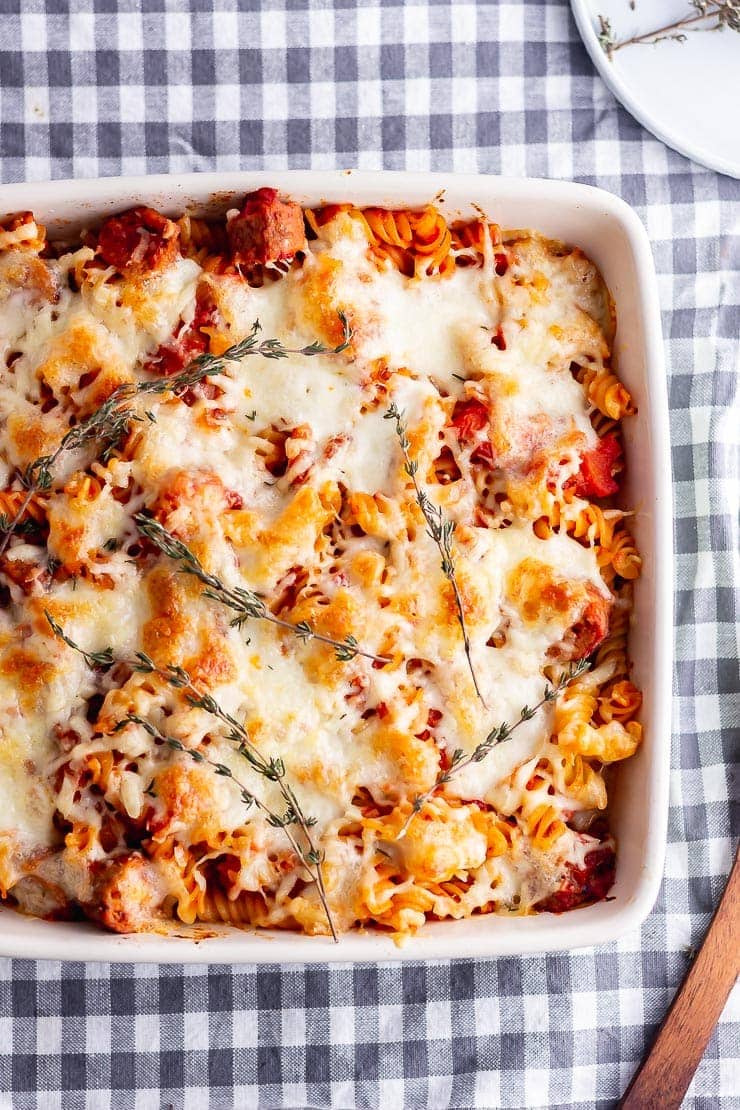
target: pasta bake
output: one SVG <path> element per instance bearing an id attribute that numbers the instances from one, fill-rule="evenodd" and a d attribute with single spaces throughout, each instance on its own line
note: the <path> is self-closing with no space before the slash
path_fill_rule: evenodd
<path id="1" fill-rule="evenodd" d="M 352 928 L 383 929 L 402 939 L 430 920 L 573 910 L 609 895 L 617 853 L 607 820 L 609 767 L 633 754 L 641 741 L 640 694 L 631 680 L 627 643 L 632 585 L 641 564 L 618 493 L 625 464 L 620 424 L 637 410 L 611 365 L 615 321 L 610 295 L 596 267 L 579 249 L 525 230 L 503 231 L 486 215 L 448 222 L 437 208 L 390 210 L 334 204 L 308 210 L 272 189 L 259 189 L 217 221 L 133 206 L 66 242 L 52 241 L 30 211 L 6 217 L 0 230 L 0 892 L 19 911 L 49 918 L 89 918 L 117 932 L 166 931 L 176 923 L 215 922 L 337 936 Z"/>

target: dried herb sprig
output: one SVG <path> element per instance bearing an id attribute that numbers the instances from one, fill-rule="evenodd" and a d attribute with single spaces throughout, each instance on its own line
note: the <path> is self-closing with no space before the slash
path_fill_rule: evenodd
<path id="1" fill-rule="evenodd" d="M 281 619 L 273 614 L 263 599 L 253 591 L 240 587 L 228 587 L 216 576 L 207 572 L 188 546 L 176 538 L 157 521 L 142 514 L 135 514 L 134 519 L 141 534 L 151 541 L 160 552 L 179 564 L 180 572 L 193 576 L 206 586 L 203 596 L 220 602 L 237 614 L 231 622 L 232 626 L 240 627 L 249 619 L 265 620 L 296 635 L 303 642 L 314 640 L 333 646 L 337 660 L 347 662 L 358 656 L 380 663 L 390 662 L 389 658 L 366 651 L 360 648 L 355 637 L 350 635 L 340 641 L 319 633 L 306 621 L 295 623 Z"/>
<path id="2" fill-rule="evenodd" d="M 523 706 L 517 720 L 512 726 L 505 722 L 493 728 L 482 742 L 467 756 L 462 749 L 456 749 L 452 755 L 449 767 L 439 773 L 433 785 L 427 790 L 414 798 L 411 812 L 400 829 L 396 839 L 403 838 L 414 818 L 440 787 L 448 783 L 458 773 L 469 765 L 482 762 L 494 747 L 508 740 L 521 724 L 532 719 L 544 705 L 555 700 L 560 693 L 588 669 L 590 665 L 587 657 L 571 664 L 567 671 L 563 671 L 556 683 L 545 686 L 542 698 L 533 706 Z"/>
<path id="3" fill-rule="evenodd" d="M 329 349 L 317 341 L 300 348 L 288 348 L 276 337 L 257 342 L 262 327 L 257 319 L 245 337 L 218 356 L 206 353 L 197 356 L 180 373 L 133 383 L 126 383 L 116 388 L 102 405 L 83 421 L 68 430 L 53 453 L 39 457 L 30 464 L 20 476 L 27 493 L 12 520 L 0 529 L 3 534 L 0 544 L 0 556 L 4 552 L 13 534 L 17 529 L 34 495 L 51 487 L 53 470 L 61 455 L 95 442 L 103 447 L 101 457 L 104 461 L 127 435 L 132 421 L 143 419 L 130 408 L 130 402 L 138 395 L 177 394 L 207 378 L 223 374 L 228 368 L 228 363 L 239 361 L 250 355 L 258 355 L 267 359 L 282 359 L 294 354 L 310 357 L 325 353 L 340 354 L 349 346 L 353 333 L 346 316 L 339 312 L 343 330 L 342 343 Z"/>
<path id="4" fill-rule="evenodd" d="M 383 417 L 395 422 L 396 432 L 405 462 L 405 472 L 412 481 L 414 488 L 416 500 L 427 524 L 427 533 L 437 546 L 441 556 L 441 570 L 452 587 L 457 611 L 457 619 L 461 629 L 465 653 L 477 696 L 485 706 L 485 702 L 480 690 L 472 661 L 470 643 L 465 619 L 462 599 L 456 578 L 453 547 L 452 543 L 455 529 L 455 522 L 444 518 L 441 508 L 434 504 L 418 480 L 418 462 L 410 457 L 410 443 L 403 413 L 393 401 Z"/>
<path id="5" fill-rule="evenodd" d="M 617 39 L 609 19 L 602 15 L 598 15 L 599 24 L 598 41 L 604 51 L 610 59 L 619 50 L 631 45 L 654 45 L 662 41 L 686 42 L 688 37 L 686 31 L 720 31 L 726 27 L 735 31 L 740 31 L 740 0 L 690 0 L 690 8 L 696 14 L 691 14 L 656 29 L 621 40 Z M 708 25 L 704 25 L 711 20 L 715 21 Z"/>
<path id="6" fill-rule="evenodd" d="M 248 808 L 253 805 L 264 814 L 270 826 L 283 829 L 292 848 L 314 881 L 333 939 L 338 940 L 328 904 L 322 870 L 324 854 L 315 847 L 309 830 L 317 821 L 304 813 L 292 787 L 287 781 L 284 762 L 278 757 L 265 757 L 254 744 L 247 730 L 234 716 L 225 711 L 211 695 L 198 689 L 187 670 L 174 664 L 161 668 L 144 652 L 136 652 L 133 658 L 115 658 L 111 647 L 99 652 L 88 652 L 67 635 L 61 625 L 45 609 L 45 615 L 54 634 L 82 657 L 91 669 L 111 667 L 114 663 L 124 663 L 136 672 L 157 675 L 172 688 L 182 691 L 189 706 L 203 710 L 227 726 L 226 738 L 235 745 L 239 755 L 244 758 L 253 770 L 268 781 L 275 783 L 287 807 L 282 814 L 274 812 L 240 781 L 225 764 L 212 760 L 200 750 L 189 748 L 178 739 L 162 732 L 147 719 L 130 712 L 116 726 L 116 732 L 130 722 L 140 724 L 152 737 L 165 743 L 171 748 L 189 755 L 195 762 L 208 764 L 221 776 L 230 778 L 240 790 L 242 800 Z M 290 828 L 295 824 L 300 830 L 306 844 L 301 846 Z"/>

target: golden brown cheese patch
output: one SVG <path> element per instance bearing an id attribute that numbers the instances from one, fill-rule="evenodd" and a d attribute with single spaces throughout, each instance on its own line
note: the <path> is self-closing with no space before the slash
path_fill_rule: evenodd
<path id="1" fill-rule="evenodd" d="M 3 832 L 0 836 L 0 897 L 6 898 L 10 890 L 20 877 L 22 872 L 18 848 L 14 835 Z"/>
<path id="2" fill-rule="evenodd" d="M 48 506 L 49 535 L 48 544 L 49 550 L 71 575 L 78 575 L 87 569 L 93 568 L 97 558 L 103 556 L 105 543 L 118 535 L 123 511 L 113 496 L 111 488 L 100 480 L 85 474 L 77 474 L 66 484 L 63 492 L 52 497 Z"/>
<path id="3" fill-rule="evenodd" d="M 363 611 L 362 599 L 348 589 L 339 587 L 330 598 L 322 594 L 301 598 L 290 610 L 288 614 L 290 621 L 296 624 L 306 621 L 316 631 L 339 642 L 345 641 L 348 636 L 354 635 L 363 622 Z M 332 687 L 345 682 L 347 674 L 347 664 L 337 659 L 335 653 L 314 640 L 302 653 L 302 660 L 307 673 L 314 682 Z"/>
<path id="4" fill-rule="evenodd" d="M 25 713 L 32 714 L 39 709 L 44 693 L 56 674 L 56 669 L 52 664 L 39 658 L 31 648 L 9 648 L 0 658 L 0 674 L 13 682 L 20 703 Z"/>
<path id="5" fill-rule="evenodd" d="M 220 627 L 206 627 L 201 631 L 198 650 L 186 661 L 185 667 L 195 684 L 200 687 L 215 688 L 232 682 L 236 676 L 236 666 L 233 653 L 224 635 L 223 623 Z"/>
<path id="6" fill-rule="evenodd" d="M 214 795 L 214 777 L 211 769 L 193 764 L 177 763 L 168 767 L 156 776 L 155 790 L 162 815 L 153 822 L 155 837 L 160 842 L 180 831 L 186 830 L 185 843 L 192 843 L 216 837 L 222 829 L 222 817 Z"/>
<path id="7" fill-rule="evenodd" d="M 402 523 L 402 519 L 394 500 L 379 492 L 374 494 L 360 491 L 352 491 L 347 498 L 347 525 L 357 525 L 367 535 L 384 539 L 390 539 L 396 536 Z"/>
<path id="8" fill-rule="evenodd" d="M 29 251 L 13 250 L 4 254 L 0 260 L 0 301 L 18 289 L 26 290 L 34 295 L 34 299 L 52 303 L 58 301 L 59 291 L 57 280 L 45 262 Z"/>
<path id="9" fill-rule="evenodd" d="M 487 852 L 487 838 L 476 827 L 477 810 L 473 807 L 464 806 L 452 808 L 445 805 L 432 803 L 410 826 L 401 843 L 405 865 L 411 873 L 426 881 L 443 882 L 450 880 L 454 875 L 466 872 L 479 866 L 485 861 Z"/>
<path id="10" fill-rule="evenodd" d="M 439 752 L 433 742 L 419 738 L 407 731 L 381 721 L 376 727 L 373 736 L 373 746 L 377 754 L 390 761 L 391 773 L 387 781 L 382 784 L 383 793 L 390 797 L 397 797 L 407 790 L 421 792 L 429 788 L 434 781 L 439 770 Z"/>
<path id="11" fill-rule="evenodd" d="M 77 598 L 69 600 L 64 600 L 54 596 L 30 598 L 27 604 L 27 613 L 35 632 L 46 636 L 49 632 L 49 625 L 46 616 L 46 611 L 59 625 L 64 625 L 74 620 L 81 622 L 91 620 L 95 614 L 93 606 Z M 62 645 L 59 650 L 65 650 Z"/>
<path id="12" fill-rule="evenodd" d="M 568 617 L 585 595 L 585 584 L 578 583 L 556 576 L 549 565 L 529 557 L 523 561 L 510 573 L 507 585 L 508 596 L 515 602 L 524 620 L 533 625 L 556 618 L 565 623 Z"/>
<path id="13" fill-rule="evenodd" d="M 342 270 L 342 264 L 340 260 L 322 254 L 305 269 L 302 287 L 302 304 L 304 319 L 308 330 L 316 332 L 326 345 L 338 346 L 343 340 L 343 328 L 338 313 L 342 310 L 350 320 L 355 314 L 352 306 L 338 299 L 336 285 L 337 280 Z"/>
<path id="14" fill-rule="evenodd" d="M 224 537 L 238 547 L 246 547 L 255 542 L 259 529 L 259 515 L 246 509 L 235 509 L 223 515 L 220 522 L 223 529 Z"/>
<path id="15" fill-rule="evenodd" d="M 62 424 L 56 410 L 48 413 L 42 413 L 36 408 L 31 409 L 24 406 L 17 411 L 9 412 L 6 421 L 6 432 L 14 461 L 23 469 L 37 459 L 54 451 L 66 429 Z"/>
<path id="16" fill-rule="evenodd" d="M 117 350 L 109 332 L 100 324 L 80 320 L 71 324 L 63 333 L 54 339 L 45 359 L 38 367 L 36 372 L 39 379 L 49 387 L 58 399 L 62 397 L 65 391 L 77 391 L 82 387 L 86 387 L 85 400 L 92 410 L 96 408 L 120 385 L 134 380 L 134 375 L 126 366 Z"/>
<path id="17" fill-rule="evenodd" d="M 364 550 L 356 553 L 352 559 L 351 569 L 359 584 L 367 589 L 379 589 L 386 577 L 387 567 L 386 560 L 381 553 L 370 550 Z"/>
<path id="18" fill-rule="evenodd" d="M 191 627 L 191 619 L 201 590 L 196 582 L 185 578 L 170 567 L 164 564 L 155 567 L 146 578 L 146 587 L 151 606 L 152 617 L 144 624 L 142 634 L 144 651 L 160 665 L 166 665 L 169 651 L 175 649 Z"/>
<path id="19" fill-rule="evenodd" d="M 262 550 L 260 565 L 260 577 L 270 576 L 275 581 L 297 563 L 310 563 L 322 532 L 335 516 L 341 504 L 341 495 L 336 482 L 327 482 L 318 490 L 310 486 L 301 487 L 280 514 L 275 523 L 263 530 L 259 536 L 259 543 Z"/>
<path id="20" fill-rule="evenodd" d="M 142 630 L 143 649 L 158 666 L 165 667 L 169 664 L 184 666 L 194 680 L 207 686 L 229 682 L 235 677 L 235 663 L 225 633 L 228 626 L 228 616 L 198 602 L 203 589 L 198 582 L 179 573 L 166 563 L 152 569 L 146 580 L 146 587 L 150 602 L 152 615 L 144 624 Z"/>
<path id="21" fill-rule="evenodd" d="M 45 227 L 36 221 L 33 212 L 27 210 L 4 216 L 0 221 L 0 252 L 11 251 L 18 248 L 33 252 L 41 251 L 45 245 L 46 231 Z"/>

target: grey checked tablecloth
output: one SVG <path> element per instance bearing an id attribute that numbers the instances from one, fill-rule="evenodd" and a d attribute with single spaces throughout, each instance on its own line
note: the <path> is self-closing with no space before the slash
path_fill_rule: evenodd
<path id="1" fill-rule="evenodd" d="M 587 59 L 565 0 L 512 0 L 502 3 L 288 0 L 281 2 L 110 0 L 0 0 L 0 181 L 245 168 L 383 168 L 539 175 L 593 183 L 620 195 L 635 207 L 651 235 L 660 282 L 672 418 L 677 574 L 671 806 L 665 881 L 656 907 L 641 931 L 615 944 L 568 955 L 446 963 L 322 968 L 137 967 L 0 961 L 0 1107 L 82 1108 L 237 1107 L 288 1108 L 598 1107 L 614 1105 L 648 1046 L 703 935 L 732 861 L 732 767 L 739 720 L 737 653 L 738 543 L 738 440 L 740 183 L 694 165 L 650 136 L 615 101 Z M 700 1108 L 740 1106 L 740 1009 L 736 992 L 711 1042 L 685 1103 Z"/>

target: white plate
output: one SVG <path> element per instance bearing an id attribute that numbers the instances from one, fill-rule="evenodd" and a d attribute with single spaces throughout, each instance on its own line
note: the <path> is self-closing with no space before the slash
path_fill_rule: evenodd
<path id="1" fill-rule="evenodd" d="M 725 28 L 720 32 L 688 31 L 684 42 L 664 41 L 654 45 L 630 45 L 608 58 L 598 41 L 599 15 L 607 16 L 618 41 L 648 32 L 691 13 L 689 0 L 635 0 L 634 12 L 626 0 L 570 0 L 580 34 L 597 69 L 612 92 L 638 121 L 666 144 L 699 163 L 733 177 L 740 178 L 740 33 Z"/>
<path id="2" fill-rule="evenodd" d="M 617 876 L 610 900 L 560 915 L 542 914 L 527 917 L 481 916 L 462 921 L 431 923 L 401 949 L 386 934 L 352 932 L 335 945 L 328 938 L 211 926 L 175 926 L 170 936 L 108 934 L 87 923 L 48 922 L 21 916 L 9 908 L 0 908 L 0 954 L 31 958 L 129 962 L 236 963 L 362 961 L 494 956 L 577 948 L 610 941 L 639 926 L 652 908 L 661 882 L 667 825 L 671 706 L 672 626 L 672 510 L 667 401 L 657 283 L 647 234 L 633 210 L 612 194 L 584 185 L 542 180 L 404 173 L 342 172 L 202 174 L 0 185 L 0 214 L 31 208 L 53 236 L 67 233 L 140 202 L 173 214 L 188 210 L 223 212 L 242 194 L 269 184 L 304 204 L 345 201 L 390 207 L 419 206 L 442 194 L 438 203 L 447 216 L 474 216 L 473 203 L 506 228 L 532 228 L 581 246 L 599 266 L 615 300 L 617 315 L 615 354 L 620 375 L 638 403 L 639 413 L 624 426 L 628 468 L 625 498 L 634 509 L 633 528 L 645 562 L 635 590 L 635 629 L 631 643 L 635 680 L 645 690 L 642 714 L 646 738 L 638 753 L 619 768 L 611 793 L 610 816 L 618 844 Z"/>

